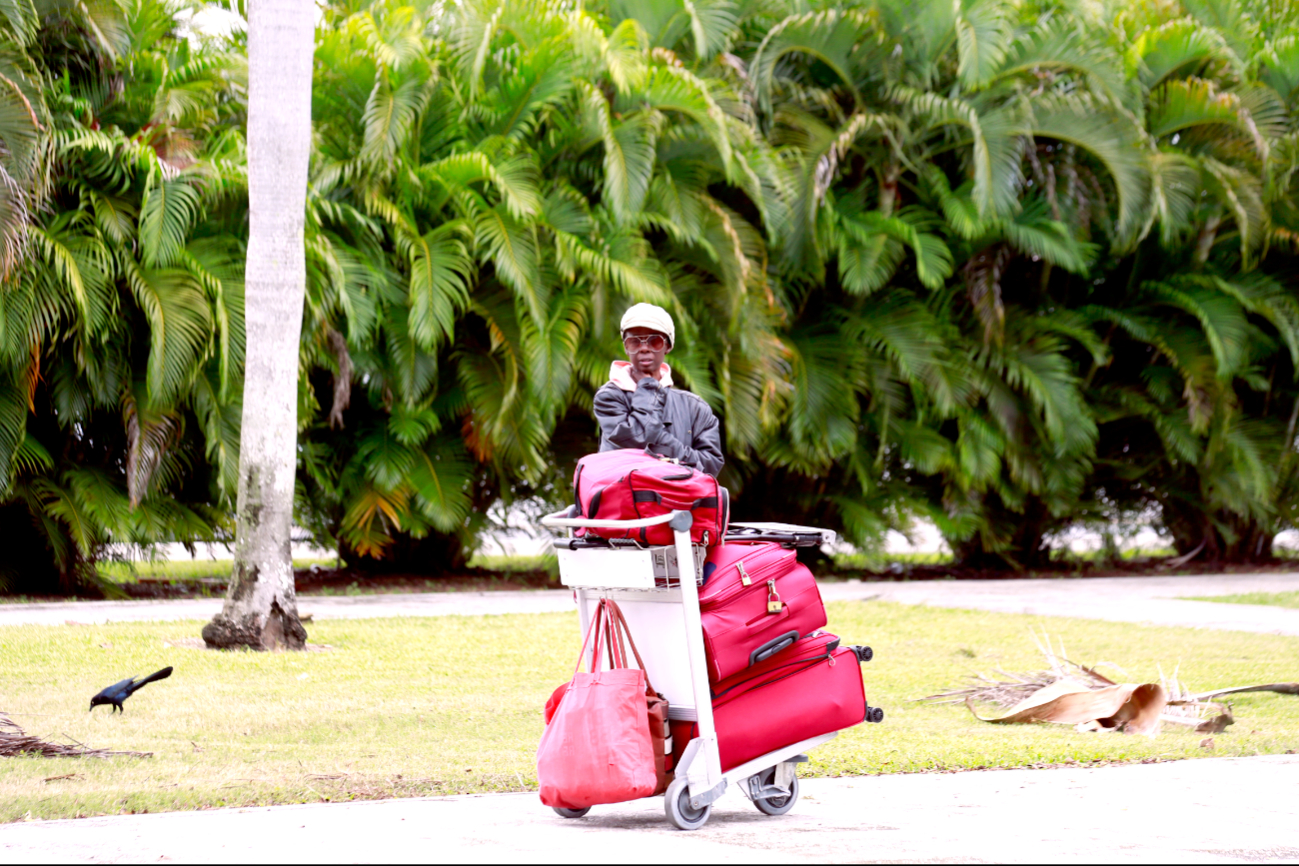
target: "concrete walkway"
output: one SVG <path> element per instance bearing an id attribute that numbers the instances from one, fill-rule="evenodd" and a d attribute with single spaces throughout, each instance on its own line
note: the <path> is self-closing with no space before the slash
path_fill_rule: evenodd
<path id="1" fill-rule="evenodd" d="M 1184 626 L 1293 635 L 1299 635 L 1299 609 L 1179 600 L 1183 598 L 1259 592 L 1274 593 L 1299 590 L 1299 573 L 1271 573 L 1124 578 L 1081 578 L 939 581 L 895 583 L 826 584 L 821 590 L 826 601 L 846 599 L 878 599 L 910 604 L 1050 616 L 1061 616 L 1173 626 Z"/>
<path id="2" fill-rule="evenodd" d="M 410 616 L 470 615 L 567 611 L 574 609 L 571 591 L 565 590 L 401 593 L 352 596 L 302 596 L 297 600 L 300 613 L 312 613 L 315 618 L 359 619 Z M 69 622 L 92 624 L 111 622 L 193 620 L 208 620 L 221 609 L 223 601 L 219 598 L 152 601 L 88 601 L 0 605 L 0 626 L 26 624 L 60 625 Z"/>
<path id="3" fill-rule="evenodd" d="M 1166 863 L 1299 862 L 1299 757 L 1285 755 L 1087 769 L 1026 770 L 805 780 L 800 801 L 785 817 L 763 817 L 736 791 L 728 791 L 703 829 L 686 834 L 666 824 L 660 798 L 593 809 L 585 819 L 564 820 L 540 804 L 535 794 L 491 795 L 175 813 L 0 825 L 0 862 L 252 862 L 761 863 L 849 862 L 1020 863 Z"/>
<path id="4" fill-rule="evenodd" d="M 825 601 L 880 599 L 908 604 L 1043 615 L 1299 635 L 1299 609 L 1177 600 L 1181 597 L 1299 590 L 1299 573 L 1211 575 L 1174 577 L 890 582 L 826 582 L 821 587 Z M 300 597 L 299 609 L 320 619 L 555 612 L 573 610 L 571 593 L 567 590 L 466 592 Z M 222 607 L 219 598 L 174 601 L 102 601 L 0 605 L 0 625 L 209 619 Z"/>

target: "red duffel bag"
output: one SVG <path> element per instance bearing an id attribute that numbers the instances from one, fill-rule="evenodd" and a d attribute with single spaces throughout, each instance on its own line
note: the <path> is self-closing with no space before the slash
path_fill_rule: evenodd
<path id="1" fill-rule="evenodd" d="M 728 543 L 709 551 L 704 567 L 706 582 L 699 595 L 705 652 L 710 680 L 715 682 L 735 674 L 774 655 L 827 624 L 826 611 L 815 580 L 809 569 L 797 561 L 796 552 L 777 543 Z"/>
<path id="2" fill-rule="evenodd" d="M 642 519 L 677 511 L 689 511 L 694 519 L 690 534 L 692 542 L 710 545 L 719 543 L 726 531 L 729 519 L 729 494 L 711 475 L 660 458 L 640 449 L 620 449 L 589 454 L 579 460 L 574 477 L 575 516 L 591 519 L 622 520 Z M 646 545 L 668 545 L 673 543 L 673 532 L 666 523 L 651 527 L 629 530 L 594 528 L 579 529 L 576 534 L 590 533 L 605 538 L 632 538 Z"/>

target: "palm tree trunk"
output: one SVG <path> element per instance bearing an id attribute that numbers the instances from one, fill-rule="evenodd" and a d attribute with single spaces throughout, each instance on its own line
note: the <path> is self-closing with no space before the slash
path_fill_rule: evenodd
<path id="1" fill-rule="evenodd" d="M 249 5 L 249 113 L 248 122 L 250 231 L 246 263 L 246 359 L 240 456 L 235 559 L 229 590 L 222 612 L 203 628 L 203 638 L 210 647 L 302 648 L 307 636 L 297 614 L 290 544 L 296 457 L 296 409 L 299 343 L 305 287 L 304 215 L 311 129 L 311 90 L 315 5 L 309 0 L 259 0 Z"/>
<path id="2" fill-rule="evenodd" d="M 902 174 L 902 165 L 895 161 L 890 161 L 885 168 L 881 179 L 878 209 L 883 216 L 892 216 L 897 204 L 899 182 Z"/>

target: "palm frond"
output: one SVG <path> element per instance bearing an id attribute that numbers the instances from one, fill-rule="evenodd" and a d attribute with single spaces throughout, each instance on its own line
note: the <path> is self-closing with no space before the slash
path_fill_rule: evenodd
<path id="1" fill-rule="evenodd" d="M 856 95 L 857 68 L 862 59 L 859 54 L 870 44 L 865 38 L 868 31 L 867 18 L 860 12 L 823 11 L 790 16 L 770 29 L 759 46 L 751 63 L 749 72 L 761 107 L 767 113 L 771 112 L 774 77 L 782 58 L 791 53 L 806 55 L 823 63 Z"/>
<path id="2" fill-rule="evenodd" d="M 1121 241 L 1130 240 L 1139 227 L 1149 202 L 1150 186 L 1149 153 L 1142 144 L 1139 132 L 1129 117 L 1100 105 L 1073 98 L 1045 98 L 1034 103 L 1030 122 L 1033 135 L 1069 142 L 1089 152 L 1105 167 L 1111 178 L 1119 199 L 1117 232 Z"/>
<path id="3" fill-rule="evenodd" d="M 609 104 L 598 90 L 589 86 L 585 89 L 584 105 L 604 145 L 604 171 L 603 192 L 605 200 L 615 214 L 624 220 L 642 207 L 653 171 L 657 133 L 653 118 L 646 114 L 637 114 L 617 122 L 613 119 Z"/>
<path id="4" fill-rule="evenodd" d="M 1006 0 L 961 0 L 956 21 L 957 40 L 959 55 L 958 74 L 963 85 L 974 90 L 987 83 L 1002 66 L 1011 42 L 1014 6 Z"/>
<path id="5" fill-rule="evenodd" d="M 209 305 L 200 283 L 187 271 L 179 269 L 149 269 L 139 267 L 129 259 L 123 259 L 124 270 L 134 298 L 149 322 L 151 342 L 147 365 L 147 387 L 152 400 L 165 405 L 178 397 L 197 373 L 198 365 L 206 356 L 212 340 L 212 320 Z"/>
<path id="6" fill-rule="evenodd" d="M 476 242 L 493 264 L 499 279 L 524 301 L 534 321 L 540 323 L 545 321 L 544 309 L 549 292 L 540 269 L 539 256 L 534 229 L 517 221 L 500 205 L 481 214 L 476 227 Z"/>
<path id="7" fill-rule="evenodd" d="M 456 317 L 468 304 L 472 262 L 463 240 L 469 229 L 463 222 L 453 221 L 419 236 L 400 235 L 399 239 L 408 258 L 410 270 L 410 302 L 409 327 L 411 335 L 427 351 L 433 351 L 440 343 L 453 339 Z"/>
<path id="8" fill-rule="evenodd" d="M 200 215 L 201 197 L 196 188 L 185 179 L 163 180 L 155 173 L 150 175 L 142 203 L 139 227 L 142 261 L 146 267 L 163 268 L 174 265 L 184 245 L 189 231 Z"/>

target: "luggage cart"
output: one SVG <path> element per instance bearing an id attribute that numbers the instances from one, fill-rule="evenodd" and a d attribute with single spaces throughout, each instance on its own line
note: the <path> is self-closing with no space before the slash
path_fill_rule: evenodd
<path id="1" fill-rule="evenodd" d="M 669 719 L 697 722 L 698 736 L 690 742 L 674 771 L 675 777 L 664 795 L 666 818 L 680 830 L 696 830 L 709 820 L 712 805 L 733 785 L 763 813 L 777 816 L 791 810 L 799 796 L 797 764 L 808 761 L 806 751 L 836 737 L 835 731 L 786 746 L 724 772 L 721 766 L 704 651 L 698 591 L 705 549 L 690 542 L 691 514 L 679 511 L 640 520 L 598 520 L 568 517 L 567 510 L 544 517 L 540 522 L 547 527 L 636 529 L 667 523 L 674 532 L 674 545 L 647 548 L 633 543 L 611 547 L 571 547 L 562 540 L 555 540 L 562 584 L 574 588 L 583 634 L 589 627 L 592 611 L 601 598 L 613 598 L 621 607 L 641 650 L 650 680 L 669 702 Z M 764 529 L 820 534 L 823 543 L 834 543 L 835 532 L 785 524 L 753 524 Z M 590 810 L 554 809 L 560 816 L 571 818 L 581 817 Z"/>

